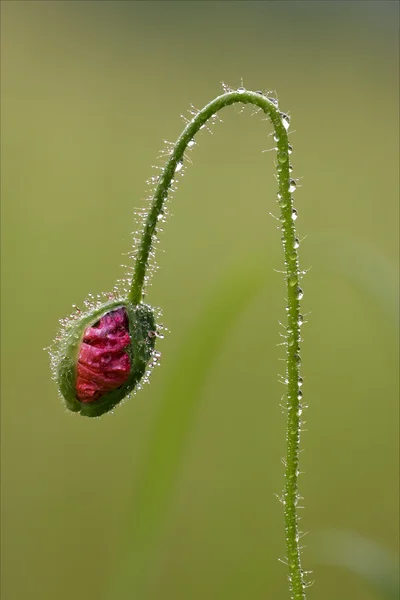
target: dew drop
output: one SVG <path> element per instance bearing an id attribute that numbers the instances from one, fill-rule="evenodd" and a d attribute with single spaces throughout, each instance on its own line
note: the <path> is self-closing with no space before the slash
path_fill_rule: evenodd
<path id="1" fill-rule="evenodd" d="M 288 144 L 288 153 L 291 154 L 293 150 L 293 148 L 291 144 Z"/>
<path id="2" fill-rule="evenodd" d="M 278 105 L 278 100 L 276 98 L 272 97 L 267 97 L 267 98 L 276 108 Z"/>
<path id="3" fill-rule="evenodd" d="M 298 287 L 296 291 L 296 298 L 297 300 L 301 300 L 303 298 L 304 294 L 303 290 L 299 287 Z"/>
<path id="4" fill-rule="evenodd" d="M 192 140 L 189 140 L 188 145 L 187 143 L 188 147 L 193 147 L 195 144 L 196 143 L 194 139 L 190 139 Z"/>
<path id="5" fill-rule="evenodd" d="M 181 161 L 179 161 L 176 166 L 175 171 L 176 172 L 180 172 L 183 167 L 183 162 Z"/>
<path id="6" fill-rule="evenodd" d="M 300 376 L 298 379 L 298 385 L 300 388 L 303 384 L 303 378 Z"/>
<path id="7" fill-rule="evenodd" d="M 281 208 L 286 208 L 288 204 L 288 202 L 286 198 L 282 198 L 279 200 L 279 204 Z"/>
<path id="8" fill-rule="evenodd" d="M 288 282 L 290 287 L 294 287 L 298 282 L 298 276 L 293 274 L 293 275 L 290 276 Z"/>
<path id="9" fill-rule="evenodd" d="M 289 185 L 289 192 L 292 193 L 296 190 L 297 185 L 295 180 L 291 179 Z"/>
<path id="10" fill-rule="evenodd" d="M 297 257 L 297 256 L 296 252 L 292 251 L 293 252 L 290 252 L 288 256 L 291 261 L 295 261 Z"/>
<path id="11" fill-rule="evenodd" d="M 297 322 L 299 327 L 302 326 L 302 325 L 304 321 L 303 317 L 301 314 L 298 316 L 298 320 Z"/>
<path id="12" fill-rule="evenodd" d="M 274 133 L 273 138 L 275 142 L 279 142 L 280 138 L 279 137 L 276 133 Z"/>
<path id="13" fill-rule="evenodd" d="M 243 93 L 247 90 L 243 87 L 239 87 L 237 90 L 238 93 Z"/>
<path id="14" fill-rule="evenodd" d="M 290 122 L 290 118 L 287 114 L 283 113 L 280 113 L 282 122 L 283 127 L 284 125 L 285 130 L 288 130 L 289 128 Z"/>
<path id="15" fill-rule="evenodd" d="M 296 209 L 293 208 L 292 210 L 292 214 L 291 217 L 294 222 L 298 217 L 298 214 Z"/>
<path id="16" fill-rule="evenodd" d="M 295 249 L 299 248 L 299 239 L 297 238 L 295 238 L 293 246 Z"/>
<path id="17" fill-rule="evenodd" d="M 302 391 L 299 390 L 298 392 L 297 399 L 300 400 L 302 399 L 303 395 Z M 300 409 L 302 413 L 302 411 L 300 408 L 299 411 Z"/>
<path id="18" fill-rule="evenodd" d="M 277 156 L 279 163 L 283 164 L 284 163 L 288 160 L 288 156 L 286 152 L 282 151 L 280 152 L 279 152 Z"/>

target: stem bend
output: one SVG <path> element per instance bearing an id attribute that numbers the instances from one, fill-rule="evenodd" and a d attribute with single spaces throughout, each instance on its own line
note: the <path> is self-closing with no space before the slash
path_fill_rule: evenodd
<path id="1" fill-rule="evenodd" d="M 140 244 L 136 258 L 133 277 L 128 299 L 134 306 L 142 302 L 144 282 L 157 225 L 178 166 L 183 160 L 186 149 L 195 135 L 211 117 L 224 107 L 237 103 L 252 104 L 263 110 L 273 124 L 277 149 L 278 203 L 280 207 L 280 215 L 285 263 L 285 272 L 287 288 L 287 309 L 286 370 L 287 396 L 287 417 L 285 483 L 283 497 L 287 558 L 291 596 L 292 600 L 306 600 L 305 583 L 300 558 L 298 522 L 296 507 L 298 499 L 299 451 L 302 407 L 301 403 L 300 352 L 300 328 L 302 320 L 299 302 L 302 296 L 302 291 L 299 286 L 298 242 L 295 230 L 295 221 L 297 214 L 293 207 L 292 193 L 295 184 L 290 176 L 289 163 L 290 149 L 287 130 L 289 125 L 289 117 L 280 111 L 275 100 L 270 99 L 259 92 L 253 92 L 241 88 L 220 95 L 200 110 L 186 126 L 174 145 L 170 156 L 161 172 L 144 227 Z"/>

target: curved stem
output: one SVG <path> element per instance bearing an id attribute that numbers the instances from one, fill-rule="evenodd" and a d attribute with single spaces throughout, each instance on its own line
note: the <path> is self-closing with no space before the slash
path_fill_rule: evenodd
<path id="1" fill-rule="evenodd" d="M 293 207 L 292 193 L 295 185 L 290 177 L 289 160 L 290 149 L 287 131 L 289 120 L 286 114 L 280 112 L 276 102 L 257 92 L 248 91 L 240 88 L 218 97 L 208 104 L 189 122 L 176 142 L 170 155 L 160 175 L 143 231 L 141 241 L 136 258 L 134 273 L 128 299 L 134 304 L 139 304 L 142 300 L 147 267 L 152 249 L 158 221 L 163 213 L 163 208 L 176 172 L 183 160 L 185 151 L 197 132 L 202 128 L 211 117 L 224 107 L 237 103 L 252 104 L 261 108 L 271 121 L 275 130 L 277 158 L 278 200 L 279 205 L 286 273 L 287 295 L 286 381 L 287 385 L 287 418 L 285 482 L 283 500 L 285 524 L 287 557 L 291 595 L 292 600 L 305 600 L 305 584 L 301 567 L 298 525 L 296 507 L 298 498 L 299 452 L 301 417 L 301 379 L 299 374 L 300 362 L 300 333 L 301 319 L 299 301 L 303 295 L 299 285 L 298 243 L 294 223 L 297 214 Z"/>

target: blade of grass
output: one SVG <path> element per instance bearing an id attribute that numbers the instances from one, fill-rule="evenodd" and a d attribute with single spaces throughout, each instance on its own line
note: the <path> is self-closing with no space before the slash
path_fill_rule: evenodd
<path id="1" fill-rule="evenodd" d="M 138 491 L 134 502 L 132 531 L 128 536 L 130 543 L 128 554 L 111 587 L 110 599 L 124 598 L 123 589 L 133 591 L 133 597 L 143 600 L 147 579 L 150 575 L 150 555 L 153 543 L 158 536 L 171 501 L 184 454 L 187 441 L 201 396 L 201 392 L 210 370 L 226 341 L 236 322 L 273 276 L 273 271 L 253 257 L 241 266 L 236 265 L 219 283 L 179 349 L 169 373 L 163 394 L 161 411 L 157 417 L 144 459 L 138 483 Z"/>
<path id="2" fill-rule="evenodd" d="M 162 407 L 155 424 L 143 462 L 132 513 L 134 518 L 128 537 L 129 547 L 123 562 L 111 582 L 110 592 L 107 597 L 113 600 L 125 599 L 124 590 L 134 591 L 126 597 L 143 600 L 150 571 L 151 555 L 161 530 L 171 502 L 186 444 L 205 382 L 215 360 L 226 342 L 229 333 L 241 315 L 263 289 L 273 271 L 260 264 L 260 257 L 250 257 L 243 266 L 235 266 L 224 279 L 220 281 L 179 349 L 172 366 L 164 389 Z M 315 235 L 313 255 L 319 257 L 323 254 L 324 274 L 336 274 L 349 280 L 356 288 L 373 297 L 392 327 L 398 325 L 398 315 L 396 301 L 398 293 L 396 272 L 391 263 L 370 244 L 362 240 L 356 240 L 336 234 L 327 234 L 320 238 Z"/>
<path id="3" fill-rule="evenodd" d="M 380 597 L 386 600 L 398 600 L 400 593 L 398 562 L 387 550 L 371 540 L 367 539 L 352 531 L 328 530 L 318 533 L 316 548 L 316 560 L 321 564 L 327 564 L 333 566 L 345 568 L 364 579 L 368 583 L 379 593 Z"/>

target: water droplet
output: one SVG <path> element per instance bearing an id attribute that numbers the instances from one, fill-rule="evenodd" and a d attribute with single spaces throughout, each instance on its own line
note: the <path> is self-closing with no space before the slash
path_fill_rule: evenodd
<path id="1" fill-rule="evenodd" d="M 300 314 L 298 317 L 298 325 L 299 327 L 302 326 L 302 325 L 304 321 L 303 316 Z"/>
<path id="2" fill-rule="evenodd" d="M 290 287 L 294 287 L 298 282 L 298 276 L 294 274 L 290 276 L 288 282 Z"/>
<path id="3" fill-rule="evenodd" d="M 295 238 L 294 243 L 293 245 L 295 249 L 299 248 L 299 239 L 297 238 Z"/>
<path id="4" fill-rule="evenodd" d="M 189 140 L 188 145 L 187 143 L 188 147 L 193 147 L 195 144 L 196 143 L 194 139 L 190 139 L 192 140 Z"/>
<path id="5" fill-rule="evenodd" d="M 297 185 L 295 180 L 291 179 L 289 185 L 289 192 L 292 193 L 296 190 Z"/>
<path id="6" fill-rule="evenodd" d="M 300 376 L 298 379 L 298 385 L 300 388 L 303 384 L 303 378 Z"/>
<path id="7" fill-rule="evenodd" d="M 297 399 L 300 400 L 302 399 L 303 395 L 302 391 L 299 390 L 298 392 Z M 302 413 L 302 409 L 298 409 L 301 410 Z"/>
<path id="8" fill-rule="evenodd" d="M 296 293 L 296 298 L 297 300 L 301 300 L 303 298 L 304 294 L 303 290 L 299 287 L 298 286 Z"/>
<path id="9" fill-rule="evenodd" d="M 280 138 L 279 137 L 276 133 L 274 133 L 273 138 L 275 142 L 279 142 Z"/>
<path id="10" fill-rule="evenodd" d="M 297 257 L 297 256 L 296 252 L 292 251 L 293 252 L 290 252 L 288 256 L 291 261 L 295 261 Z"/>
<path id="11" fill-rule="evenodd" d="M 301 360 L 300 356 L 297 354 L 295 354 L 294 357 L 293 356 L 295 362 L 298 367 L 300 366 L 302 361 Z"/>
<path id="12" fill-rule="evenodd" d="M 270 97 L 266 98 L 276 107 L 278 106 L 278 100 L 276 98 L 272 97 Z"/>
<path id="13" fill-rule="evenodd" d="M 175 171 L 176 172 L 180 172 L 183 167 L 183 162 L 181 161 L 179 161 L 176 166 Z"/>
<path id="14" fill-rule="evenodd" d="M 243 87 L 239 87 L 237 90 L 238 93 L 243 93 L 247 90 Z"/>
<path id="15" fill-rule="evenodd" d="M 296 209 L 293 208 L 292 210 L 292 214 L 291 217 L 294 222 L 298 217 L 298 214 Z"/>
<path id="16" fill-rule="evenodd" d="M 303 411 L 302 408 L 299 407 L 296 412 L 297 416 L 299 417 L 301 416 Z M 299 397 L 299 396 L 298 394 L 298 399 L 300 399 L 301 399 L 301 395 L 300 398 Z"/>
<path id="17" fill-rule="evenodd" d="M 286 152 L 282 151 L 283 152 L 279 152 L 277 156 L 279 163 L 284 163 L 288 160 L 288 156 Z"/>
<path id="18" fill-rule="evenodd" d="M 290 117 L 286 114 L 281 112 L 280 114 L 282 122 L 283 127 L 284 125 L 285 130 L 287 130 L 289 129 L 290 121 Z"/>
<path id="19" fill-rule="evenodd" d="M 291 154 L 293 150 L 293 148 L 291 144 L 288 144 L 288 153 Z"/>
<path id="20" fill-rule="evenodd" d="M 286 198 L 282 198 L 279 200 L 279 204 L 281 208 L 286 208 L 288 204 L 288 202 Z"/>
<path id="21" fill-rule="evenodd" d="M 282 197 L 281 193 L 278 193 L 277 196 L 277 200 L 280 206 L 280 207 L 284 208 L 287 206 L 287 202 L 288 203 L 286 198 Z M 285 244 L 285 236 L 282 236 L 282 240 Z"/>

